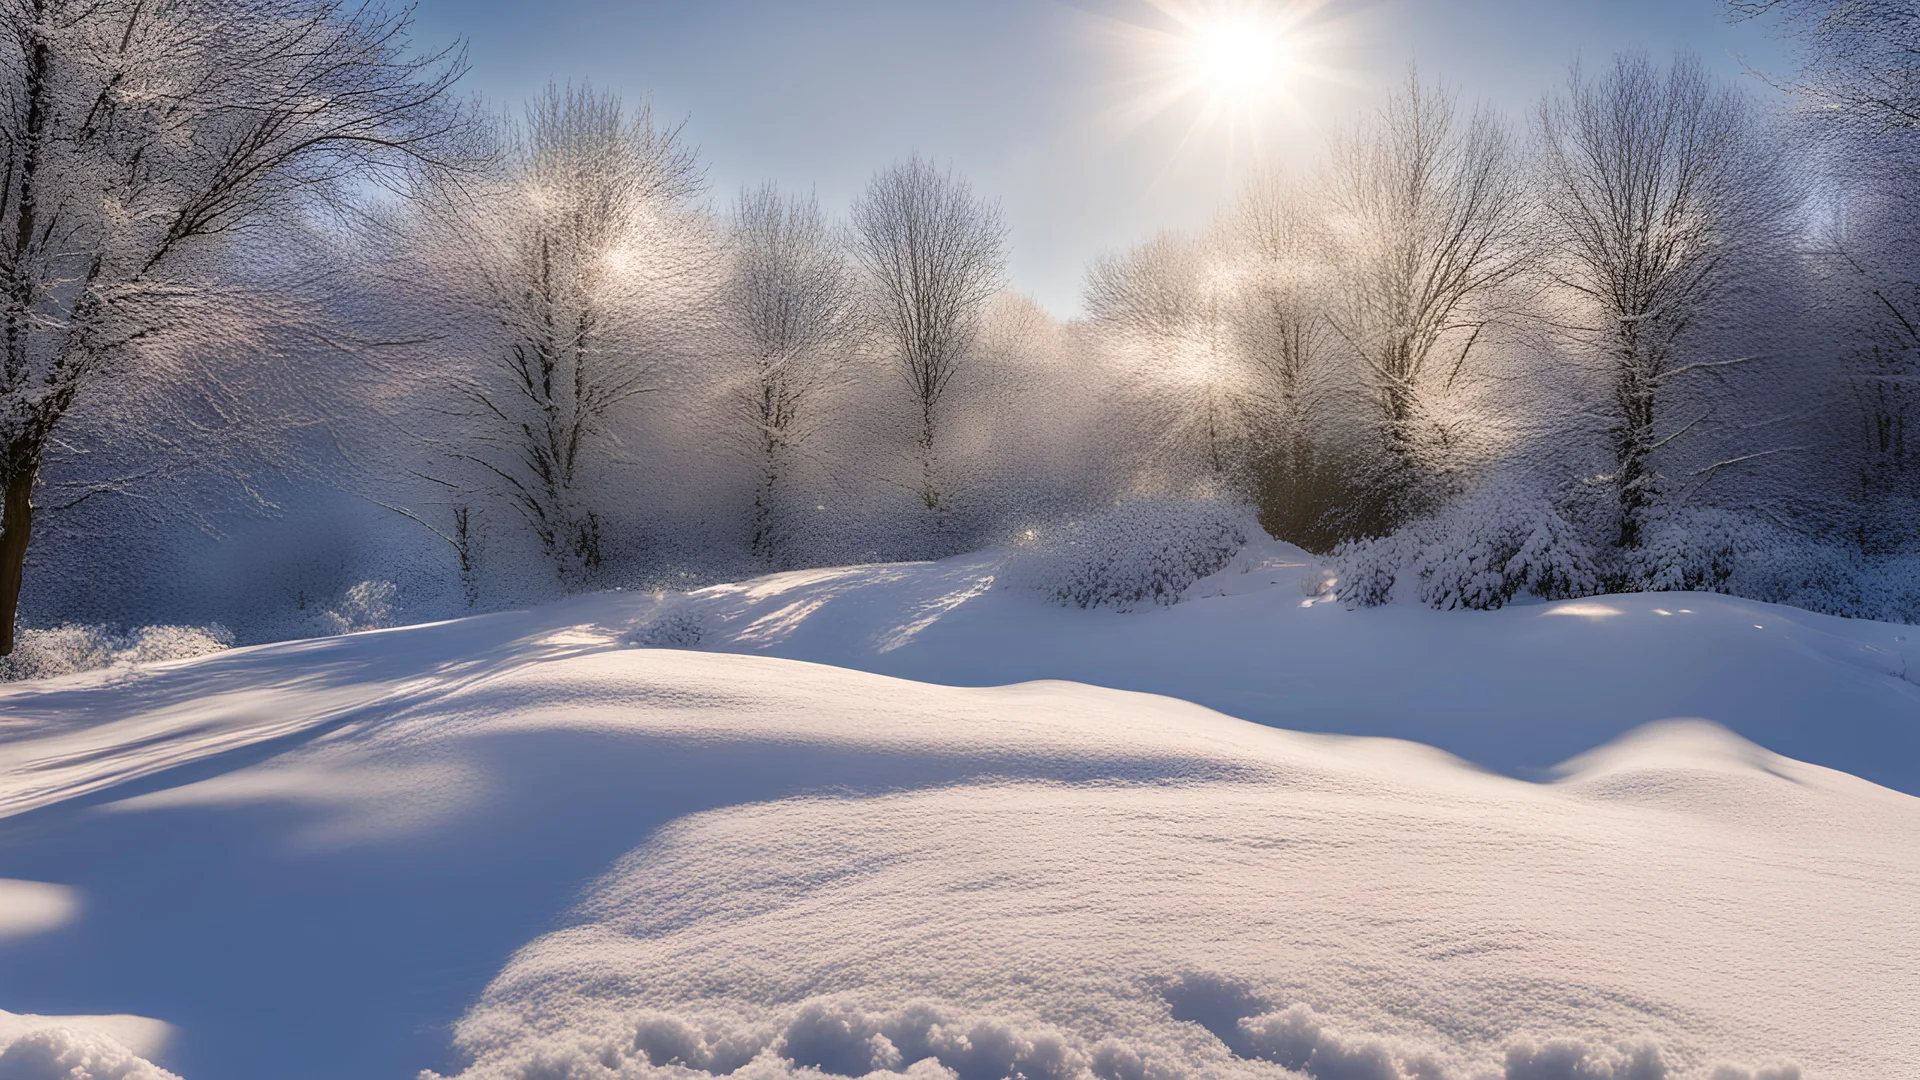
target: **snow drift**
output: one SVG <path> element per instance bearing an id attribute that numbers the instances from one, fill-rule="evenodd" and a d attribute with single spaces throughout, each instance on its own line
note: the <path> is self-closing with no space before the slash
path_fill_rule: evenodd
<path id="1" fill-rule="evenodd" d="M 1897 627 L 1849 623 L 1709 596 L 1622 597 L 1449 615 L 1411 607 L 1348 611 L 1299 586 L 1316 568 L 1282 548 L 1248 549 L 1176 606 L 1126 614 L 1055 607 L 1027 591 L 990 588 L 1004 556 L 790 574 L 671 598 L 610 593 L 524 613 L 219 653 L 203 659 L 0 687 L 0 877 L 38 906 L 0 935 L 0 1007 L 39 1014 L 34 1033 L 0 1033 L 0 1075 L 12 1080 L 231 1080 L 438 1075 L 483 1080 L 909 1075 L 919 1080 L 1174 1080 L 1185 1077 L 1339 1080 L 1886 1080 L 1918 1061 L 1920 800 L 1828 767 L 1874 758 L 1892 783 L 1917 787 L 1908 747 L 1920 711 Z M 1414 742 L 1283 731 L 1168 697 L 1051 680 L 992 685 L 1052 672 L 1212 699 L 1274 723 L 1380 731 L 1409 724 L 1472 761 Z M 174 1037 L 144 1049 L 82 1027 L 75 1014 L 154 1016 Z M 699 631 L 700 650 L 639 647 L 667 616 Z M 1803 748 L 1798 761 L 1750 740 Z"/>

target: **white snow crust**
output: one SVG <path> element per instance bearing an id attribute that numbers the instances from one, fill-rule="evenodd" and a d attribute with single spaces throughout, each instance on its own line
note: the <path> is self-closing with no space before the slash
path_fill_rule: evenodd
<path id="1" fill-rule="evenodd" d="M 1310 559 L 1277 546 L 1249 551 L 1174 607 L 1126 614 L 1061 608 L 991 581 L 1004 556 L 793 574 L 671 598 L 608 594 L 523 613 L 230 652 L 153 669 L 91 673 L 0 690 L 0 899 L 37 896 L 38 913 L 0 917 L 0 1006 L 43 1017 L 0 1016 L 0 1079 L 121 1080 L 410 1076 L 422 1068 L 465 1080 L 911 1075 L 918 1080 L 1171 1080 L 1191 1076 L 1345 1080 L 1888 1080 L 1920 1064 L 1920 799 L 1913 798 L 1920 689 L 1905 678 L 1905 630 L 1693 594 L 1615 597 L 1469 613 L 1329 605 Z M 63 1014 L 140 1013 L 173 1025 L 165 1043 L 88 1025 Z M 654 648 L 667 627 L 694 649 Z M 1420 742 L 1284 729 L 1422 736 Z"/>

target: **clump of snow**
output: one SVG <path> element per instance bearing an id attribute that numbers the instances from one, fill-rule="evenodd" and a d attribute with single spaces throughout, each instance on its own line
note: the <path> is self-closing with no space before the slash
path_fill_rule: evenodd
<path id="1" fill-rule="evenodd" d="M 1165 498 L 1133 500 L 1100 515 L 1039 533 L 1009 559 L 1003 580 L 1010 585 L 1035 589 L 1058 605 L 1086 608 L 1109 607 L 1128 612 L 1145 605 L 1173 605 L 1197 581 L 1225 568 L 1251 537 L 1264 536 L 1251 508 L 1228 501 Z"/>
<path id="2" fill-rule="evenodd" d="M 1297 1004 L 1283 1011 L 1240 1019 L 1239 1024 L 1248 1053 L 1318 1080 L 1401 1080 L 1405 1077 L 1436 1078 L 1445 1075 L 1440 1065 L 1420 1051 L 1399 1050 L 1378 1039 L 1349 1037 L 1326 1025 L 1310 1007 Z"/>
<path id="3" fill-rule="evenodd" d="M 118 632 L 108 627 L 70 624 L 54 628 L 21 630 L 13 654 L 0 658 L 0 682 L 46 678 L 119 666 L 196 658 L 233 647 L 233 635 L 219 623 L 203 627 L 163 625 Z"/>
<path id="4" fill-rule="evenodd" d="M 1632 1041 L 1615 1044 L 1590 1044 L 1577 1039 L 1557 1038 L 1540 1043 L 1520 1042 L 1508 1047 L 1501 1080 L 1674 1080 L 1686 1076 L 1698 1076 L 1705 1080 L 1801 1080 L 1801 1068 L 1791 1063 L 1772 1063 L 1755 1068 L 1721 1063 L 1704 1072 L 1670 1067 L 1657 1046 L 1647 1041 Z"/>
<path id="5" fill-rule="evenodd" d="M 1572 526 L 1546 501 L 1495 483 L 1451 505 L 1437 516 L 1419 520 L 1389 536 L 1345 544 L 1335 554 L 1341 566 L 1340 599 L 1353 606 L 1377 606 L 1392 600 L 1403 581 L 1412 583 L 1419 601 L 1437 609 L 1497 610 L 1523 593 L 1550 600 L 1589 596 L 1601 589 L 1601 575 L 1592 553 Z"/>
<path id="6" fill-rule="evenodd" d="M 101 1033 L 60 1026 L 40 1027 L 11 1034 L 8 1014 L 0 1013 L 0 1078 L 7 1080 L 176 1080 L 180 1078 L 133 1053 L 117 1041 Z"/>
<path id="7" fill-rule="evenodd" d="M 1128 1070 L 1115 1065 L 1132 1052 L 1116 1042 L 1104 1043 L 1090 1059 L 1072 1038 L 1047 1026 L 1021 1027 L 988 1017 L 965 1016 L 935 1002 L 909 1002 L 896 1009 L 868 1011 L 850 999 L 814 999 L 792 1010 L 782 1022 L 750 1024 L 731 1016 L 690 1017 L 644 1010 L 603 1038 L 546 1039 L 487 1065 L 485 1075 L 519 1079 L 606 1080 L 633 1077 L 687 1077 L 689 1072 L 717 1076 L 862 1076 L 896 1074 L 931 1080 L 1002 1080 L 1011 1076 L 1037 1080 L 1074 1080 L 1092 1075 L 1121 1080 Z"/>

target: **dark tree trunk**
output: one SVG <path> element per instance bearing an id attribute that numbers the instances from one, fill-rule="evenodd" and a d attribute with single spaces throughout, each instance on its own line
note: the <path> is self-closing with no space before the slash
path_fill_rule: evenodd
<path id="1" fill-rule="evenodd" d="M 938 530 L 944 508 L 944 501 L 936 477 L 936 424 L 933 401 L 923 395 L 921 404 L 922 412 L 922 422 L 918 445 L 922 474 L 921 497 L 926 508 L 935 514 L 935 526 Z"/>
<path id="2" fill-rule="evenodd" d="M 36 468 L 30 466 L 22 468 L 7 479 L 3 504 L 0 508 L 0 656 L 11 655 L 15 646 L 15 624 L 19 594 L 21 590 L 25 557 L 31 533 L 32 515 L 31 493 L 38 473 Z"/>

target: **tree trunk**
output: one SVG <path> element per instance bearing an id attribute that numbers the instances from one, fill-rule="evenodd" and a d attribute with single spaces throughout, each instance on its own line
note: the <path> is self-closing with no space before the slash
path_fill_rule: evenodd
<path id="1" fill-rule="evenodd" d="M 921 497 L 927 509 L 935 514 L 935 528 L 939 527 L 944 502 L 936 478 L 935 448 L 936 444 L 936 425 L 931 401 L 922 400 L 922 426 L 918 441 L 918 447 L 922 472 Z"/>
<path id="2" fill-rule="evenodd" d="M 765 451 L 762 476 L 756 491 L 753 510 L 753 524 L 751 552 L 767 566 L 779 568 L 781 542 L 776 536 L 775 501 L 779 493 L 780 468 L 776 449 L 769 446 Z"/>
<path id="3" fill-rule="evenodd" d="M 11 655 L 15 646 L 15 622 L 22 583 L 25 557 L 31 533 L 32 513 L 31 493 L 37 476 L 37 467 L 25 466 L 8 478 L 4 493 L 4 503 L 0 510 L 0 656 Z"/>
<path id="4" fill-rule="evenodd" d="M 1650 459 L 1656 444 L 1654 429 L 1657 412 L 1656 374 L 1662 366 L 1647 357 L 1630 333 L 1625 349 L 1616 394 L 1622 424 L 1616 435 L 1616 469 L 1619 487 L 1621 524 L 1618 544 L 1628 551 L 1640 547 L 1644 540 L 1643 523 L 1658 493 L 1652 489 L 1658 479 Z"/>

